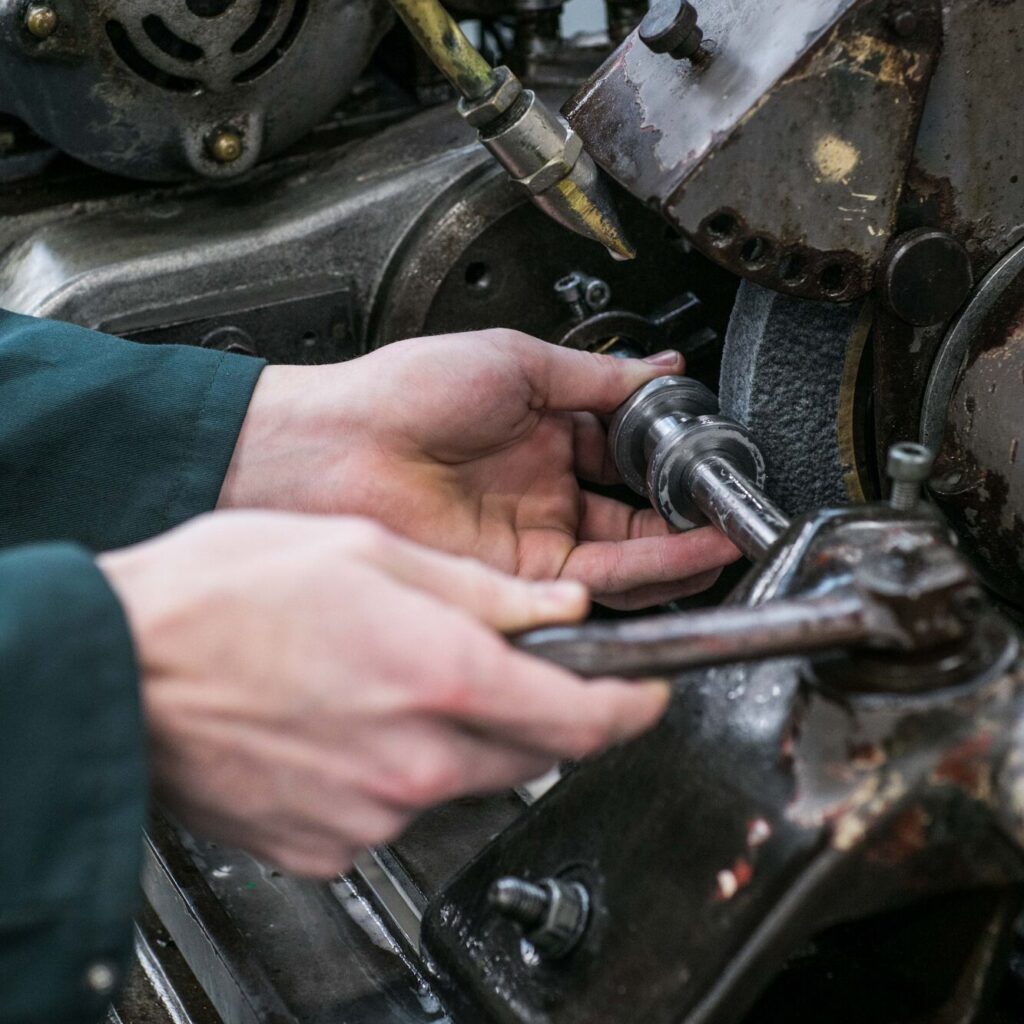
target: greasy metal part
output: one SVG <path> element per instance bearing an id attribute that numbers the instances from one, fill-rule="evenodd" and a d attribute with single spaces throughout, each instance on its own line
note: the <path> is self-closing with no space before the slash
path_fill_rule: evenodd
<path id="1" fill-rule="evenodd" d="M 460 113 L 479 130 L 479 140 L 546 214 L 570 230 L 599 242 L 617 258 L 630 259 L 636 251 L 624 237 L 610 193 L 576 134 L 530 90 L 525 90 L 508 68 L 492 69 L 467 39 L 453 18 L 437 0 L 390 0 L 399 16 L 462 97 Z"/>
<path id="2" fill-rule="evenodd" d="M 652 52 L 632 35 L 564 109 L 599 165 L 642 200 L 657 206 L 669 220 L 711 258 L 737 274 L 787 294 L 830 301 L 848 301 L 872 289 L 878 265 L 897 226 L 897 209 L 942 36 L 942 10 L 938 0 L 915 2 L 916 29 L 910 39 L 893 32 L 889 0 L 755 0 L 739 5 L 726 0 L 708 0 L 700 5 L 701 26 L 714 45 L 708 58 L 695 66 Z"/>
<path id="3" fill-rule="evenodd" d="M 913 442 L 904 442 L 892 446 L 889 450 L 886 471 L 891 482 L 890 505 L 899 512 L 913 513 L 921 499 L 921 488 L 930 478 L 935 458 L 934 453 L 924 446 Z"/>
<path id="4" fill-rule="evenodd" d="M 553 878 L 546 878 L 535 884 L 519 878 L 508 877 L 495 880 L 488 893 L 489 903 L 497 913 L 525 929 L 525 939 L 538 957 L 548 960 L 559 960 L 573 951 L 582 939 L 588 922 L 590 899 L 588 891 L 581 883 Z"/>
<path id="5" fill-rule="evenodd" d="M 170 181 L 197 177 L 231 179 L 251 169 L 258 160 L 278 153 L 323 121 L 349 92 L 390 22 L 384 0 L 334 0 L 325 4 L 299 0 L 226 0 L 216 4 L 216 16 L 206 16 L 202 4 L 165 4 L 144 0 L 78 0 L 74 3 L 25 5 L 21 0 L 0 0 L 0 110 L 18 116 L 44 139 L 86 163 L 112 173 L 145 180 Z M 227 128 L 240 138 L 241 152 L 226 161 L 209 140 Z"/>
<path id="6" fill-rule="evenodd" d="M 706 519 L 716 525 L 749 557 L 755 559 L 761 558 L 788 528 L 790 520 L 748 477 L 738 471 L 733 461 L 716 455 L 709 455 L 697 459 L 687 471 L 685 487 L 690 494 L 695 507 L 701 511 Z"/>
<path id="7" fill-rule="evenodd" d="M 649 499 L 657 511 L 676 529 L 688 529 L 698 522 L 712 522 L 750 558 L 759 559 L 788 526 L 787 517 L 762 493 L 765 471 L 760 453 L 744 428 L 717 415 L 717 400 L 707 388 L 690 378 L 662 377 L 644 386 L 616 411 L 608 431 L 609 452 L 625 484 Z"/>
<path id="8" fill-rule="evenodd" d="M 1005 258 L 984 281 L 946 339 L 935 362 L 926 393 L 921 428 L 923 441 L 939 451 L 932 490 L 933 498 L 954 527 L 985 581 L 1010 603 L 1024 607 L 1024 463 L 1020 448 L 1024 433 L 1021 411 L 1024 395 L 1024 245 Z"/>
<path id="9" fill-rule="evenodd" d="M 998 978 L 997 964 L 1024 878 L 1024 850 L 1020 845 L 1018 766 L 1004 768 L 1024 717 L 1024 667 L 1014 633 L 980 601 L 972 611 L 956 610 L 965 573 L 938 520 L 877 506 L 819 513 L 801 522 L 734 594 L 731 603 L 767 613 L 774 604 L 816 594 L 826 600 L 837 580 L 855 580 L 874 598 L 914 605 L 890 585 L 905 568 L 921 574 L 921 604 L 943 607 L 961 620 L 961 646 L 976 655 L 947 674 L 948 643 L 915 654 L 889 655 L 914 686 L 898 695 L 879 652 L 858 651 L 808 662 L 791 657 L 679 676 L 668 713 L 656 731 L 576 768 L 503 833 L 429 905 L 423 920 L 423 946 L 437 967 L 457 1022 L 496 1019 L 506 1024 L 591 1024 L 596 1020 L 641 1020 L 648 1024 L 722 1024 L 779 1019 L 900 1021 L 985 1019 Z M 572 958 L 550 969 L 523 961 L 515 930 L 496 927 L 485 894 L 496 877 L 556 877 L 570 866 L 592 895 L 591 923 Z M 831 948 L 836 978 L 878 941 L 872 935 L 888 938 L 866 975 L 861 965 L 835 989 L 821 984 L 815 958 Z M 904 983 L 908 964 L 922 964 L 921 980 L 908 987 L 885 973 L 896 961 Z M 955 956 L 942 929 L 953 918 L 961 922 Z M 968 905 L 980 911 L 973 923 L 960 916 Z M 890 557 L 902 568 L 888 574 Z M 1001 769 L 1007 782 L 992 785 Z"/>
<path id="10" fill-rule="evenodd" d="M 524 652 L 548 660 L 586 678 L 613 676 L 625 678 L 652 678 L 697 668 L 862 645 L 876 640 L 869 609 L 857 593 L 851 591 L 819 597 L 771 602 L 756 608 L 728 607 L 611 622 L 597 622 L 575 627 L 561 627 L 536 630 L 518 637 L 515 645 Z"/>
<path id="11" fill-rule="evenodd" d="M 886 257 L 883 269 L 882 293 L 891 310 L 902 319 L 913 325 L 926 326 L 946 323 L 961 307 L 970 294 L 973 284 L 971 260 L 966 248 L 955 238 L 945 232 L 921 227 L 898 237 Z"/>

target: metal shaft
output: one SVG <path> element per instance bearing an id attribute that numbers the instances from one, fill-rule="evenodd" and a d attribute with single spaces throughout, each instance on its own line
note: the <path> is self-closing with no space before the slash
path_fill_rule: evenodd
<path id="1" fill-rule="evenodd" d="M 711 610 L 614 622 L 596 622 L 577 627 L 542 629 L 521 635 L 514 644 L 526 653 L 549 660 L 584 677 L 613 676 L 632 678 L 658 676 L 706 666 L 831 649 L 860 644 L 877 637 L 868 609 L 857 594 L 839 594 L 810 600 L 775 601 L 755 608 L 727 606 Z"/>
<path id="2" fill-rule="evenodd" d="M 708 455 L 698 460 L 687 473 L 687 482 L 693 502 L 713 525 L 717 527 L 750 559 L 757 561 L 789 527 L 789 519 L 763 492 L 728 460 L 716 455 Z"/>

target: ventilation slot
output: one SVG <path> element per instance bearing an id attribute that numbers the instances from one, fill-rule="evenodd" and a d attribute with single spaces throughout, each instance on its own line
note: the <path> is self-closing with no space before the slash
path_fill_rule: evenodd
<path id="1" fill-rule="evenodd" d="M 147 35 L 154 45 L 174 59 L 186 62 L 196 62 L 204 55 L 201 48 L 181 38 L 169 28 L 157 14 L 149 14 L 143 18 L 142 25 Z"/>
<path id="2" fill-rule="evenodd" d="M 234 77 L 234 83 L 241 84 L 253 81 L 267 71 L 278 62 L 291 46 L 300 31 L 307 12 L 308 0 L 297 0 L 291 17 L 278 43 L 273 47 L 258 61 Z"/>
<path id="3" fill-rule="evenodd" d="M 106 33 L 116 54 L 128 68 L 141 78 L 165 89 L 180 92 L 190 92 L 199 88 L 200 82 L 164 71 L 153 64 L 138 51 L 121 22 L 110 20 L 105 23 Z"/>

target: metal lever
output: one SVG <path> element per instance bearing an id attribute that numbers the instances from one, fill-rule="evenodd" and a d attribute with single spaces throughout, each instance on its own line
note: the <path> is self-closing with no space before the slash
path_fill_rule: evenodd
<path id="1" fill-rule="evenodd" d="M 704 611 L 536 630 L 522 635 L 513 642 L 521 651 L 551 661 L 587 679 L 608 675 L 627 679 L 669 675 L 687 669 L 861 645 L 879 639 L 879 622 L 857 592 L 851 592 L 822 598 L 774 601 L 758 607 L 722 607 Z"/>

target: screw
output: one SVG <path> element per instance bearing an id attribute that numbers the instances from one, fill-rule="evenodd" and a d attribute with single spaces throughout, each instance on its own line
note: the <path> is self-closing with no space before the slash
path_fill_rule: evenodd
<path id="1" fill-rule="evenodd" d="M 913 512 L 919 503 L 921 487 L 930 477 L 934 461 L 934 454 L 923 445 L 910 442 L 903 442 L 891 446 L 888 453 L 887 474 L 892 482 L 890 501 L 891 507 L 902 512 Z"/>
<path id="2" fill-rule="evenodd" d="M 208 149 L 212 158 L 219 163 L 232 163 L 242 155 L 243 149 L 242 139 L 237 132 L 229 129 L 219 129 L 208 142 Z"/>
<path id="3" fill-rule="evenodd" d="M 699 26 L 697 12 L 693 5 L 685 0 L 658 0 L 651 7 L 641 22 L 638 32 L 639 38 L 653 53 L 667 53 L 678 59 L 695 59 L 699 55 L 704 33 Z"/>
<path id="4" fill-rule="evenodd" d="M 568 305 L 575 319 L 582 320 L 586 315 L 586 310 L 584 304 L 584 282 L 582 276 L 577 272 L 573 272 L 555 282 L 554 289 L 556 296 Z"/>
<path id="5" fill-rule="evenodd" d="M 505 877 L 494 882 L 488 893 L 488 902 L 499 913 L 522 926 L 527 940 L 540 956 L 550 959 L 562 958 L 574 949 L 582 937 L 588 921 L 590 899 L 586 888 L 578 882 L 566 882 L 555 879 L 544 879 L 536 884 L 514 877 Z"/>
<path id="6" fill-rule="evenodd" d="M 916 13 L 912 10 L 907 8 L 899 8 L 892 13 L 890 22 L 893 29 L 898 35 L 904 38 L 910 38 L 916 31 L 918 22 Z"/>
<path id="7" fill-rule="evenodd" d="M 47 4 L 33 3 L 26 8 L 24 16 L 24 26 L 30 34 L 39 39 L 45 39 L 51 36 L 57 28 L 58 22 L 58 17 L 54 9 Z"/>

